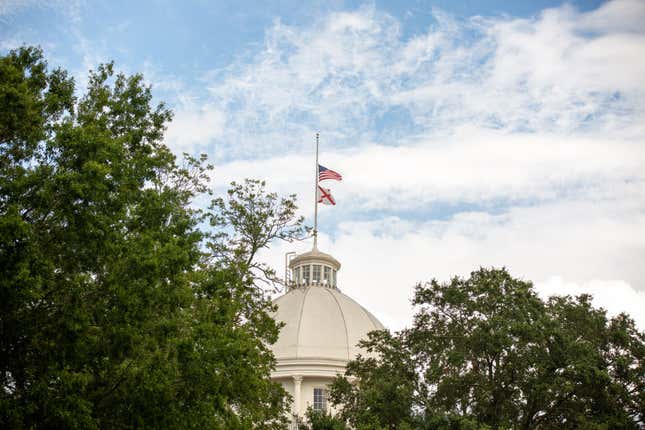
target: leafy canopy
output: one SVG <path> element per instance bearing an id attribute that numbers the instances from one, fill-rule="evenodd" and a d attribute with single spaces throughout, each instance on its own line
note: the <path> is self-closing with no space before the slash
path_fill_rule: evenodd
<path id="1" fill-rule="evenodd" d="M 206 158 L 185 157 L 180 163 L 163 143 L 163 134 L 172 114 L 163 103 L 154 106 L 150 88 L 144 85 L 142 75 L 127 76 L 115 73 L 111 63 L 91 72 L 87 92 L 77 98 L 73 81 L 63 69 L 49 71 L 40 49 L 23 47 L 0 58 L 0 423 L 3 428 L 171 428 L 260 429 L 284 428 L 285 391 L 268 377 L 275 362 L 267 346 L 276 340 L 279 328 L 270 317 L 271 302 L 257 285 L 256 253 L 275 239 L 293 239 L 303 233 L 302 220 L 294 219 L 294 196 L 281 199 L 265 190 L 263 183 L 252 181 L 234 185 L 227 200 L 216 200 L 208 211 L 195 210 L 193 202 L 208 195 Z"/>
<path id="2" fill-rule="evenodd" d="M 643 428 L 645 417 L 645 334 L 636 328 L 633 320 L 623 314 L 608 319 L 604 310 L 592 307 L 590 295 L 554 297 L 545 302 L 537 296 L 531 283 L 513 278 L 505 269 L 479 269 L 466 279 L 456 278 L 442 284 L 434 280 L 427 284 L 417 286 L 413 302 L 417 309 L 412 327 L 393 335 L 386 331 L 371 333 L 363 345 L 375 355 L 359 357 L 348 365 L 346 376 L 337 378 L 332 387 L 332 401 L 341 407 L 341 417 L 357 429 L 389 429 L 412 428 L 441 429 L 567 429 L 588 428 L 592 429 Z"/>
<path id="3" fill-rule="evenodd" d="M 311 406 L 306 409 L 305 420 L 298 419 L 298 429 L 301 430 L 350 430 L 341 419 L 334 416 L 330 412 L 319 410 L 315 410 Z"/>

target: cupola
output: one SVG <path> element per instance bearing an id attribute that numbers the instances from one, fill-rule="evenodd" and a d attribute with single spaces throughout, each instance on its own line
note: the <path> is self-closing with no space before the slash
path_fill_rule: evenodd
<path id="1" fill-rule="evenodd" d="M 289 268 L 291 272 L 291 276 L 289 282 L 289 288 L 317 286 L 337 289 L 337 273 L 341 266 L 335 258 L 328 254 L 321 252 L 315 247 L 312 251 L 301 254 L 292 259 L 289 263 Z"/>

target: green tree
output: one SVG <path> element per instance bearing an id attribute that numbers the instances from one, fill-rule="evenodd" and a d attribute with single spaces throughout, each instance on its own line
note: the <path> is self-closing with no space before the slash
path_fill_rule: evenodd
<path id="1" fill-rule="evenodd" d="M 366 429 L 401 429 L 412 428 L 415 421 L 413 415 L 414 397 L 417 382 L 414 364 L 409 356 L 401 353 L 404 347 L 398 337 L 392 335 L 387 331 L 376 331 L 368 334 L 368 339 L 362 343 L 369 355 L 358 357 L 347 365 L 345 376 L 336 379 L 333 384 L 330 397 L 333 404 L 342 404 L 340 416 L 358 430 Z M 349 380 L 355 380 L 354 384 Z"/>
<path id="2" fill-rule="evenodd" d="M 325 411 L 315 410 L 311 407 L 308 407 L 305 416 L 305 422 L 298 422 L 298 430 L 348 430 L 349 428 L 345 424 L 343 420 Z"/>
<path id="3" fill-rule="evenodd" d="M 0 58 L 0 384 L 0 424 L 5 428 L 213 428 L 217 429 L 284 428 L 285 390 L 268 379 L 274 360 L 267 346 L 277 339 L 279 326 L 268 316 L 272 305 L 255 283 L 256 251 L 276 238 L 289 239 L 302 233 L 301 220 L 293 220 L 294 198 L 279 199 L 254 182 L 234 187 L 228 201 L 217 201 L 208 212 L 194 209 L 194 200 L 208 196 L 205 160 L 187 157 L 180 163 L 163 143 L 163 133 L 173 114 L 162 104 L 153 105 L 151 92 L 140 75 L 129 76 L 115 73 L 110 63 L 91 73 L 87 92 L 76 100 L 73 80 L 62 70 L 49 71 L 40 49 L 20 48 Z M 261 223 L 235 225 L 228 216 L 238 206 L 246 208 L 246 216 Z M 226 235 L 240 239 L 228 244 L 228 256 L 211 254 L 210 250 L 223 250 Z M 209 220 L 226 220 L 206 229 Z M 245 242 L 245 238 L 262 238 L 254 242 Z"/>
<path id="4" fill-rule="evenodd" d="M 372 333 L 363 345 L 380 354 L 375 358 L 359 358 L 348 365 L 348 375 L 357 378 L 352 384 L 344 377 L 337 379 L 332 387 L 332 399 L 342 407 L 342 414 L 357 426 L 371 420 L 383 428 L 397 428 L 398 423 L 387 420 L 393 416 L 401 423 L 409 423 L 415 428 L 441 429 L 492 428 L 496 429 L 615 428 L 642 428 L 645 415 L 645 335 L 636 328 L 633 320 L 624 314 L 608 319 L 604 310 L 592 307 L 590 296 L 570 297 L 553 297 L 544 303 L 536 294 L 530 282 L 515 279 L 504 269 L 479 269 L 467 279 L 457 278 L 442 284 L 434 280 L 427 284 L 417 286 L 413 302 L 417 309 L 412 327 L 392 336 L 386 333 Z M 401 388 L 385 396 L 372 395 L 394 385 Z"/>
<path id="5" fill-rule="evenodd" d="M 225 199 L 221 197 L 213 200 L 210 209 L 209 217 L 211 225 L 217 229 L 217 233 L 213 234 L 209 243 L 212 257 L 221 265 L 235 266 L 254 281 L 262 281 L 272 284 L 278 282 L 273 270 L 261 262 L 256 261 L 257 252 L 268 247 L 274 239 L 293 241 L 303 236 L 310 229 L 303 227 L 304 217 L 296 218 L 295 194 L 280 198 L 276 193 L 267 193 L 265 181 L 246 179 L 242 185 L 233 181 Z"/>

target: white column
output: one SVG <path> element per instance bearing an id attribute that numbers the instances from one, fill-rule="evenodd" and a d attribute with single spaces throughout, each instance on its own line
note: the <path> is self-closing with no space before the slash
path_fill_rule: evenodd
<path id="1" fill-rule="evenodd" d="M 297 415 L 301 414 L 300 413 L 301 397 L 301 388 L 302 376 L 296 375 L 298 376 L 293 376 L 294 384 L 294 392 L 293 413 Z"/>

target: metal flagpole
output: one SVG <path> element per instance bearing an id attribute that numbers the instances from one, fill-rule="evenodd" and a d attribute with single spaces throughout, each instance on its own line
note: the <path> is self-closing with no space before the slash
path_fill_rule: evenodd
<path id="1" fill-rule="evenodd" d="M 314 227 L 313 234 L 314 240 L 313 249 L 317 251 L 317 225 L 318 203 L 318 196 L 319 174 L 318 154 L 319 150 L 319 134 L 317 131 L 316 136 L 316 145 L 315 168 L 315 187 L 314 198 L 315 202 L 314 221 Z"/>

